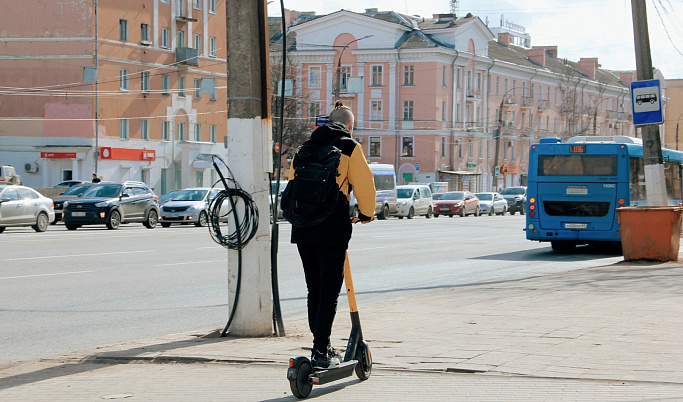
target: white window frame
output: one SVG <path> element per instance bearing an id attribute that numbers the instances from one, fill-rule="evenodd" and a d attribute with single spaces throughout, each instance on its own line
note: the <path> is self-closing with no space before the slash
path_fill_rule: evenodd
<path id="1" fill-rule="evenodd" d="M 401 156 L 404 157 L 414 157 L 415 155 L 415 140 L 414 136 L 402 136 L 401 139 Z M 409 152 L 405 152 L 404 145 L 406 142 L 406 140 L 409 140 L 410 148 Z"/>
<path id="2" fill-rule="evenodd" d="M 209 13 L 216 14 L 216 0 L 209 0 Z"/>
<path id="3" fill-rule="evenodd" d="M 201 40 L 201 34 L 194 34 L 194 49 L 199 50 L 197 51 L 201 50 L 202 41 Z"/>
<path id="4" fill-rule="evenodd" d="M 195 98 L 200 98 L 201 80 L 202 79 L 194 79 L 194 94 Z"/>
<path id="5" fill-rule="evenodd" d="M 150 73 L 148 72 L 142 72 L 141 75 L 141 89 L 142 93 L 149 93 L 150 89 Z"/>
<path id="6" fill-rule="evenodd" d="M 178 96 L 186 96 L 185 91 L 185 77 L 180 76 L 182 77 L 178 77 Z"/>
<path id="7" fill-rule="evenodd" d="M 195 123 L 194 126 L 194 140 L 198 142 L 201 142 L 201 124 L 199 123 Z"/>
<path id="8" fill-rule="evenodd" d="M 124 118 L 125 119 L 120 119 L 120 138 L 123 139 L 129 139 L 129 120 Z"/>
<path id="9" fill-rule="evenodd" d="M 141 41 L 149 41 L 150 35 L 149 36 L 150 31 L 149 24 L 143 23 L 141 23 Z"/>
<path id="10" fill-rule="evenodd" d="M 193 0 L 193 8 L 197 10 L 201 10 L 202 9 L 201 6 L 202 0 Z"/>
<path id="11" fill-rule="evenodd" d="M 210 37 L 209 40 L 209 57 L 216 57 L 216 37 Z"/>
<path id="12" fill-rule="evenodd" d="M 407 101 L 403 101 L 403 120 L 407 120 L 410 121 L 414 120 L 414 102 L 411 100 L 405 100 Z"/>
<path id="13" fill-rule="evenodd" d="M 309 116 L 310 118 L 314 118 L 320 115 L 321 113 L 321 101 L 310 101 L 309 104 Z"/>
<path id="14" fill-rule="evenodd" d="M 318 88 L 322 86 L 321 79 L 322 70 L 321 66 L 309 66 L 308 77 L 308 86 L 311 87 Z"/>
<path id="15" fill-rule="evenodd" d="M 382 120 L 383 115 L 382 112 L 382 100 L 371 100 L 370 103 L 370 120 Z"/>
<path id="16" fill-rule="evenodd" d="M 149 140 L 149 120 L 145 119 L 144 119 L 140 121 L 141 125 L 140 124 L 141 136 L 141 140 Z"/>
<path id="17" fill-rule="evenodd" d="M 214 123 L 213 125 L 210 125 L 210 142 L 215 143 L 216 143 L 217 127 Z"/>
<path id="18" fill-rule="evenodd" d="M 119 19 L 119 40 L 122 41 L 128 41 L 129 37 L 128 30 L 128 20 L 123 19 Z"/>
<path id="19" fill-rule="evenodd" d="M 371 82 L 370 86 L 375 87 L 379 87 L 383 86 L 383 66 L 381 65 L 372 65 L 371 67 L 370 65 L 371 77 Z"/>
<path id="20" fill-rule="evenodd" d="M 368 142 L 369 140 L 369 144 L 368 155 L 371 157 L 381 157 L 382 153 L 382 144 L 381 137 L 379 136 L 370 136 Z M 373 143 L 375 143 L 379 144 L 378 148 L 379 148 L 377 154 L 373 154 Z"/>
<path id="21" fill-rule="evenodd" d="M 414 65 L 405 65 L 404 68 L 404 76 L 403 85 L 406 86 L 414 86 Z"/>
<path id="22" fill-rule="evenodd" d="M 186 47 L 185 38 L 185 31 L 182 30 L 178 30 L 177 33 L 177 47 Z"/>
<path id="23" fill-rule="evenodd" d="M 183 122 L 179 122 L 178 124 L 177 122 L 178 141 L 185 141 L 185 123 Z"/>
<path id="24" fill-rule="evenodd" d="M 128 70 L 124 69 L 120 69 L 120 90 L 124 91 L 128 91 L 129 89 L 129 75 Z"/>
<path id="25" fill-rule="evenodd" d="M 168 141 L 170 137 L 170 132 L 169 134 L 170 122 L 168 121 L 164 121 L 163 120 L 161 129 L 162 139 L 164 141 Z"/>
<path id="26" fill-rule="evenodd" d="M 160 93 L 167 95 L 169 94 L 170 86 L 170 75 L 168 74 L 162 74 L 162 92 Z"/>
<path id="27" fill-rule="evenodd" d="M 161 40 L 160 47 L 163 48 L 168 49 L 169 47 L 169 29 L 166 27 L 162 27 L 161 30 Z"/>

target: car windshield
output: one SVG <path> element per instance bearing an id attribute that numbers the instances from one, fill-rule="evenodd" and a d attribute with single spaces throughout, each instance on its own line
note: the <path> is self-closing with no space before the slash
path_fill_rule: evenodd
<path id="1" fill-rule="evenodd" d="M 159 199 L 159 202 L 163 202 L 170 201 L 173 197 L 174 195 L 178 193 L 177 189 L 176 191 L 173 191 L 166 194 Z"/>
<path id="2" fill-rule="evenodd" d="M 108 184 L 104 185 L 95 185 L 91 186 L 86 192 L 81 195 L 81 197 L 95 197 L 110 198 L 115 197 L 119 195 L 122 188 L 122 184 Z"/>
<path id="3" fill-rule="evenodd" d="M 454 192 L 450 193 L 445 193 L 441 199 L 442 200 L 460 200 L 464 199 L 464 193 L 462 192 Z"/>
<path id="4" fill-rule="evenodd" d="M 488 201 L 488 200 L 492 200 L 493 196 L 492 194 L 482 193 L 478 193 L 474 195 L 481 200 Z"/>
<path id="5" fill-rule="evenodd" d="M 408 189 L 404 189 L 406 188 L 402 189 L 397 189 L 397 198 L 411 198 L 412 196 L 413 190 L 412 188 Z"/>
<path id="6" fill-rule="evenodd" d="M 442 198 L 444 194 L 442 193 L 433 193 L 432 195 L 432 199 L 435 200 L 441 199 Z"/>
<path id="7" fill-rule="evenodd" d="M 195 189 L 197 190 L 182 190 L 180 191 L 172 197 L 172 201 L 202 201 L 207 194 L 207 190 Z"/>
<path id="8" fill-rule="evenodd" d="M 271 184 L 271 194 L 275 194 L 276 193 L 277 181 L 272 181 Z M 280 181 L 280 189 L 279 193 L 281 194 L 284 190 L 287 184 L 287 181 Z"/>
<path id="9" fill-rule="evenodd" d="M 76 196 L 80 196 L 87 191 L 90 186 L 84 185 L 75 185 L 64 192 L 62 195 Z"/>
<path id="10" fill-rule="evenodd" d="M 525 189 L 521 187 L 511 187 L 504 189 L 501 193 L 501 194 L 506 195 L 522 195 L 525 193 Z"/>

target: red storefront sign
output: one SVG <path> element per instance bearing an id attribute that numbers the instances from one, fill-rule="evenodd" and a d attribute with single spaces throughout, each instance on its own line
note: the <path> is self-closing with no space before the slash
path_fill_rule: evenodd
<path id="1" fill-rule="evenodd" d="M 100 147 L 100 159 L 124 160 L 143 161 L 156 161 L 156 155 L 155 150 L 129 149 L 125 148 Z"/>
<path id="2" fill-rule="evenodd" d="M 70 159 L 78 157 L 76 152 L 41 152 L 41 158 L 48 159 Z"/>

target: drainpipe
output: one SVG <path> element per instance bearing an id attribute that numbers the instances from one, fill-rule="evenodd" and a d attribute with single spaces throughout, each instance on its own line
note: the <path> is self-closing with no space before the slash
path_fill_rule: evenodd
<path id="1" fill-rule="evenodd" d="M 396 77 L 397 81 L 397 90 L 396 94 L 397 98 L 396 107 L 396 127 L 395 131 L 396 141 L 396 150 L 395 167 L 398 174 L 399 164 L 399 157 L 402 147 L 399 141 L 400 137 L 399 134 L 400 128 L 399 126 L 400 122 L 399 115 L 401 109 L 400 102 L 401 102 L 400 95 L 400 86 L 401 88 L 400 79 L 401 74 L 400 71 L 400 67 L 401 63 L 400 58 L 400 48 L 397 48 L 397 72 Z"/>
<path id="2" fill-rule="evenodd" d="M 485 131 L 488 132 L 489 128 L 488 120 L 489 116 L 488 110 L 489 110 L 488 106 L 489 98 L 489 93 L 488 89 L 491 88 L 491 78 L 490 71 L 495 64 L 496 59 L 491 59 L 492 61 L 491 65 L 487 70 L 487 82 L 485 95 L 486 97 L 486 108 L 484 108 L 486 126 Z M 490 166 L 490 146 L 491 145 L 487 144 L 487 166 Z M 491 184 L 493 183 L 493 172 L 490 172 Z"/>
<path id="3" fill-rule="evenodd" d="M 456 114 L 456 97 L 457 91 L 456 72 L 455 63 L 459 56 L 459 51 L 455 49 L 456 54 L 452 62 L 452 71 L 453 77 L 452 81 L 453 85 L 452 92 L 452 115 L 451 119 L 450 142 L 449 150 L 450 158 L 450 162 L 451 170 L 455 171 L 454 164 L 454 138 L 455 134 Z"/>

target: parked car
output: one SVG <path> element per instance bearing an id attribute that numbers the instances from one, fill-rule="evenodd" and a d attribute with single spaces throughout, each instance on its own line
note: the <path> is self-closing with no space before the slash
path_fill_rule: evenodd
<path id="1" fill-rule="evenodd" d="M 53 198 L 54 206 L 55 217 L 51 224 L 55 224 L 62 219 L 63 210 L 63 206 L 64 202 L 72 199 L 77 198 L 87 191 L 92 184 L 90 183 L 84 183 L 82 184 L 78 184 L 68 188 L 68 189 L 59 195 Z"/>
<path id="2" fill-rule="evenodd" d="M 28 187 L 16 185 L 0 185 L 0 234 L 4 231 L 6 227 L 13 227 L 30 226 L 37 232 L 44 232 L 54 218 L 54 208 L 52 199 L 45 197 L 33 189 Z"/>
<path id="3" fill-rule="evenodd" d="M 434 216 L 447 215 L 451 217 L 455 215 L 459 215 L 463 217 L 471 214 L 478 217 L 480 213 L 479 199 L 472 193 L 468 191 L 452 191 L 444 193 L 442 197 L 437 201 L 435 203 Z"/>
<path id="4" fill-rule="evenodd" d="M 199 187 L 183 189 L 175 193 L 170 200 L 166 202 L 161 206 L 160 223 L 162 227 L 170 227 L 173 223 L 180 224 L 186 224 L 191 223 L 198 227 L 202 227 L 208 225 L 209 213 L 208 209 L 210 201 L 222 190 L 218 188 Z"/>
<path id="5" fill-rule="evenodd" d="M 440 192 L 438 193 L 432 193 L 432 198 L 433 210 L 435 211 L 436 206 L 436 202 L 442 197 L 444 193 Z"/>
<path id="6" fill-rule="evenodd" d="M 22 185 L 21 178 L 16 172 L 15 168 L 12 166 L 4 165 L 0 165 L 0 184 L 7 184 Z"/>
<path id="7" fill-rule="evenodd" d="M 483 214 L 493 215 L 494 213 L 497 215 L 504 215 L 507 210 L 507 202 L 500 193 L 494 192 L 483 192 L 481 193 L 475 193 L 475 196 L 479 199 L 480 203 L 480 213 Z"/>
<path id="8" fill-rule="evenodd" d="M 54 188 L 58 188 L 65 187 L 69 188 L 79 184 L 90 183 L 82 180 L 67 180 L 59 183 L 53 186 Z"/>
<path id="9" fill-rule="evenodd" d="M 173 190 L 160 197 L 158 201 L 159 205 L 162 205 L 167 202 L 171 200 L 175 194 L 182 190 Z"/>
<path id="10" fill-rule="evenodd" d="M 517 186 L 515 187 L 508 187 L 504 189 L 500 192 L 507 201 L 508 205 L 508 210 L 512 216 L 517 212 L 523 215 L 525 214 L 526 202 L 526 193 L 527 187 L 523 186 Z"/>
<path id="11" fill-rule="evenodd" d="M 276 191 L 277 181 L 271 181 L 271 196 L 270 200 L 271 210 L 271 216 L 272 214 L 272 206 L 275 200 L 275 195 L 277 192 L 278 208 L 278 214 L 277 212 L 278 219 L 283 219 L 283 213 L 281 207 L 281 201 L 282 193 L 286 187 L 289 182 L 285 180 L 280 180 L 280 186 L 279 191 Z"/>
<path id="12" fill-rule="evenodd" d="M 402 185 L 397 187 L 397 196 L 398 210 L 394 215 L 401 219 L 405 217 L 411 220 L 414 215 L 422 215 L 429 219 L 433 215 L 432 194 L 428 185 Z"/>
<path id="13" fill-rule="evenodd" d="M 156 227 L 159 217 L 159 209 L 157 197 L 151 189 L 144 182 L 128 181 L 123 183 L 102 183 L 92 184 L 89 189 L 78 198 L 64 202 L 62 219 L 68 230 L 75 230 L 83 225 L 90 225 L 105 224 L 108 229 L 117 230 L 121 223 L 139 222 L 149 229 Z"/>

